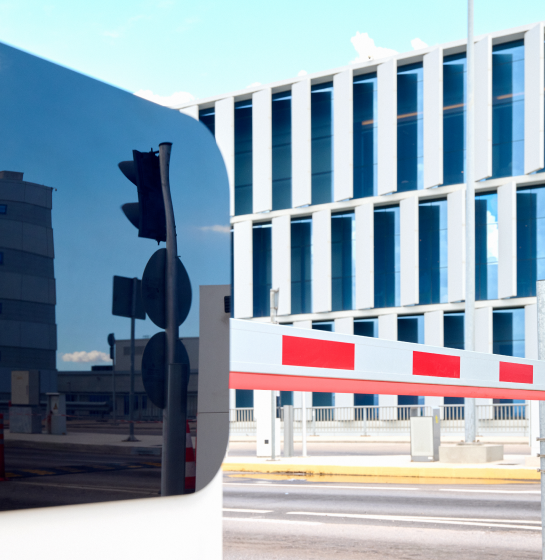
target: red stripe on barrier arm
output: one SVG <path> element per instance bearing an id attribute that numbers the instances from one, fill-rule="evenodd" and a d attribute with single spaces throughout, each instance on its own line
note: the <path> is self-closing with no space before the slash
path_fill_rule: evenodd
<path id="1" fill-rule="evenodd" d="M 500 382 L 509 382 L 520 383 L 533 384 L 533 366 L 526 364 L 520 364 L 508 362 L 500 362 L 500 367 L 499 378 Z"/>
<path id="2" fill-rule="evenodd" d="M 545 400 L 545 391 L 486 387 L 478 387 L 442 384 L 433 384 L 406 382 L 373 381 L 369 380 L 329 378 L 240 372 L 230 372 L 229 388 L 234 389 L 268 390 L 321 392 L 404 395 L 464 397 L 471 398 L 488 398 L 534 400 Z"/>
<path id="3" fill-rule="evenodd" d="M 448 355 L 413 351 L 413 375 L 429 376 L 460 379 L 460 357 Z"/>
<path id="4" fill-rule="evenodd" d="M 282 365 L 333 369 L 354 370 L 355 358 L 355 345 L 351 343 L 347 343 L 289 336 L 282 336 Z"/>

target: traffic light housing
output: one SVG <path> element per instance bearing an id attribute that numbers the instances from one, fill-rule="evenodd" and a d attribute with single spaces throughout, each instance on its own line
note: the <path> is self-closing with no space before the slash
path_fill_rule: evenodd
<path id="1" fill-rule="evenodd" d="M 122 209 L 128 219 L 139 231 L 139 237 L 153 239 L 159 242 L 166 242 L 166 224 L 164 200 L 162 192 L 159 162 L 159 158 L 153 150 L 149 152 L 140 152 L 133 149 L 133 161 L 121 161 L 118 165 L 123 174 L 133 183 L 137 186 L 139 203 L 128 203 L 123 205 Z"/>

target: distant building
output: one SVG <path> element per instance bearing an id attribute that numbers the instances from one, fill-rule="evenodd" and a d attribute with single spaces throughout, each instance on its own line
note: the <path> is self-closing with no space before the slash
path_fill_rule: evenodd
<path id="1" fill-rule="evenodd" d="M 57 333 L 55 316 L 56 294 L 54 270 L 54 250 L 51 214 L 52 204 L 52 188 L 23 181 L 23 172 L 0 171 L 0 391 L 3 399 L 9 398 L 11 387 L 11 370 L 39 369 L 41 373 L 40 379 L 41 393 L 57 390 L 56 354 L 57 346 Z"/>

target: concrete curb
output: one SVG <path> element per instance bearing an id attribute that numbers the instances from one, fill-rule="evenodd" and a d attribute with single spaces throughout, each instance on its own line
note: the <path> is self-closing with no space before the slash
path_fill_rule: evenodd
<path id="1" fill-rule="evenodd" d="M 337 475 L 342 476 L 409 478 L 465 479 L 470 480 L 519 481 L 540 481 L 540 473 L 530 468 L 509 468 L 487 467 L 478 468 L 470 467 L 399 467 L 375 466 L 371 467 L 359 466 L 317 465 L 307 464 L 281 464 L 237 463 L 223 463 L 222 468 L 223 472 L 241 472 L 271 474 Z"/>

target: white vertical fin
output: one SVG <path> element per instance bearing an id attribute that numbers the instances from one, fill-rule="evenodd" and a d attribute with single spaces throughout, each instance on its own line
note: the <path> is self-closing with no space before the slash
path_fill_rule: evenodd
<path id="1" fill-rule="evenodd" d="M 484 307 L 475 309 L 475 352 L 492 353 L 493 347 L 493 311 L 492 307 Z"/>
<path id="2" fill-rule="evenodd" d="M 186 114 L 187 115 L 195 119 L 195 120 L 199 120 L 199 106 L 197 105 L 192 105 L 194 106 L 185 107 L 181 109 L 180 108 L 180 113 Z"/>
<path id="3" fill-rule="evenodd" d="M 255 213 L 272 210 L 272 90 L 268 88 L 257 92 L 252 95 L 252 153 L 253 211 Z"/>
<path id="4" fill-rule="evenodd" d="M 234 97 L 230 97 L 215 102 L 215 138 L 222 155 L 226 168 L 229 182 L 230 196 L 230 215 L 234 216 L 235 211 L 234 182 L 234 152 L 235 148 L 234 129 Z"/>
<path id="5" fill-rule="evenodd" d="M 291 221 L 290 216 L 287 215 L 278 217 L 272 219 L 272 287 L 279 290 L 278 297 L 278 315 L 289 315 L 291 312 Z"/>
<path id="6" fill-rule="evenodd" d="M 355 250 L 356 298 L 355 309 L 369 309 L 374 307 L 374 208 L 373 204 L 364 204 L 355 208 L 356 244 Z"/>
<path id="7" fill-rule="evenodd" d="M 400 303 L 402 306 L 418 304 L 419 300 L 419 212 L 418 197 L 412 196 L 401 201 L 400 206 Z"/>
<path id="8" fill-rule="evenodd" d="M 475 129 L 474 133 L 475 143 L 475 181 L 490 177 L 492 173 L 492 43 L 490 35 L 475 43 L 475 78 L 474 82 L 475 86 Z"/>
<path id="9" fill-rule="evenodd" d="M 331 211 L 327 209 L 312 214 L 312 246 L 313 250 L 312 261 L 312 309 L 314 313 L 331 311 L 332 303 L 331 276 Z"/>
<path id="10" fill-rule="evenodd" d="M 238 222 L 234 224 L 234 318 L 248 318 L 253 316 L 253 229 L 251 221 Z"/>
<path id="11" fill-rule="evenodd" d="M 291 119 L 292 125 L 292 202 L 294 208 L 311 204 L 312 191 L 311 186 L 311 82 L 307 79 L 293 84 L 292 89 Z"/>
<path id="12" fill-rule="evenodd" d="M 423 57 L 423 105 L 424 109 L 423 120 L 424 166 L 424 188 L 430 188 L 443 184 L 443 51 L 441 47 L 437 47 Z"/>
<path id="13" fill-rule="evenodd" d="M 498 263 L 498 296 L 500 299 L 513 297 L 517 295 L 517 209 L 516 184 L 512 182 L 504 185 L 498 188 L 498 244 L 499 248 Z"/>
<path id="14" fill-rule="evenodd" d="M 377 167 L 378 195 L 388 194 L 397 191 L 397 67 L 396 60 L 391 59 L 377 66 L 377 133 L 378 137 L 377 146 L 378 163 Z"/>
<path id="15" fill-rule="evenodd" d="M 424 313 L 424 344 L 439 347 L 444 347 L 444 312 L 441 310 L 437 310 Z"/>
<path id="16" fill-rule="evenodd" d="M 397 314 L 388 314 L 386 315 L 380 315 L 378 318 L 378 338 L 389 340 L 397 341 L 398 337 L 398 318 Z"/>
<path id="17" fill-rule="evenodd" d="M 465 190 L 459 190 L 447 195 L 447 214 L 448 262 L 448 302 L 456 302 L 465 300 Z"/>
<path id="18" fill-rule="evenodd" d="M 353 198 L 353 72 L 351 68 L 333 76 L 333 82 L 334 86 L 333 117 L 334 141 L 334 202 Z"/>

